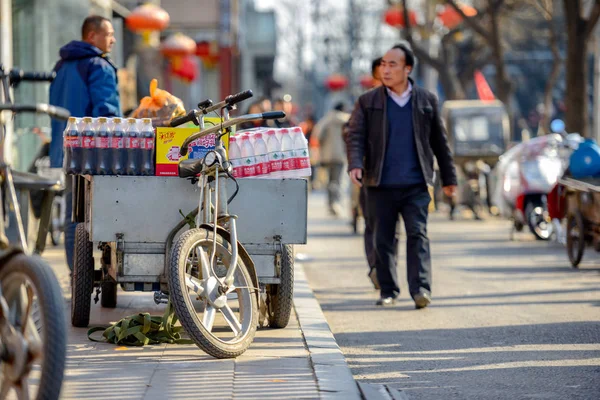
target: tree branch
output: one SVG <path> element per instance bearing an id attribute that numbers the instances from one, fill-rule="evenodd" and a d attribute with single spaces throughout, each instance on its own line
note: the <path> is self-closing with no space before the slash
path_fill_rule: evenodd
<path id="1" fill-rule="evenodd" d="M 476 18 L 467 16 L 464 12 L 458 5 L 455 0 L 445 0 L 445 2 L 453 8 L 464 20 L 467 25 L 476 32 L 484 38 L 488 43 L 492 44 L 493 40 L 492 35 L 486 30 L 485 30 L 481 24 L 477 22 Z M 501 5 L 505 0 L 497 0 L 492 6 L 488 8 L 487 12 L 494 12 L 497 6 Z M 477 14 L 478 15 L 480 14 L 479 10 Z"/>
<path id="2" fill-rule="evenodd" d="M 443 68 L 443 63 L 438 59 L 431 57 L 428 52 L 417 44 L 414 39 L 412 35 L 412 27 L 410 21 L 407 5 L 407 0 L 402 0 L 404 18 L 405 26 L 405 35 L 406 39 L 410 44 L 415 55 L 424 62 L 430 65 L 435 69 L 439 71 Z"/>
<path id="3" fill-rule="evenodd" d="M 595 27 L 600 17 L 600 0 L 596 0 L 593 8 L 587 21 L 586 20 L 585 34 L 586 40 L 592 34 Z"/>

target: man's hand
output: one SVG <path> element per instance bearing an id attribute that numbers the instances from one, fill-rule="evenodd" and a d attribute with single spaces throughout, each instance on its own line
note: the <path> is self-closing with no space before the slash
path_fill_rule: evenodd
<path id="1" fill-rule="evenodd" d="M 444 194 L 448 197 L 451 198 L 455 196 L 457 191 L 457 186 L 455 185 L 451 185 L 447 186 L 444 186 L 443 189 Z"/>
<path id="2" fill-rule="evenodd" d="M 355 168 L 351 170 L 349 174 L 351 179 L 353 183 L 360 187 L 362 187 L 362 181 L 361 183 L 362 177 L 362 169 L 359 168 Z"/>

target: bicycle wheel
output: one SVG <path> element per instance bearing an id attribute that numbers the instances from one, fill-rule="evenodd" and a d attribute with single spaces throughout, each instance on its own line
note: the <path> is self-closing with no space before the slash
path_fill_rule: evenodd
<path id="1" fill-rule="evenodd" d="M 63 381 L 66 352 L 66 340 L 67 334 L 65 326 L 64 305 L 60 286 L 50 267 L 38 257 L 28 257 L 22 253 L 13 257 L 4 265 L 0 267 L 0 300 L 2 307 L 0 314 L 1 333 L 0 338 L 0 346 L 2 354 L 2 363 L 0 371 L 0 398 L 12 397 L 13 393 L 18 398 L 26 398 L 50 400 L 58 399 Z"/>
<path id="2" fill-rule="evenodd" d="M 175 243 L 170 257 L 168 279 L 171 300 L 176 314 L 184 328 L 194 342 L 207 353 L 216 358 L 232 358 L 241 355 L 250 345 L 254 338 L 258 323 L 258 303 L 250 274 L 241 257 L 239 257 L 232 286 L 223 294 L 218 280 L 227 274 L 231 257 L 231 244 L 221 236 L 217 234 L 214 268 L 210 269 L 209 276 L 202 276 L 201 251 L 206 252 L 209 261 L 213 253 L 213 231 L 201 228 L 187 231 Z"/>

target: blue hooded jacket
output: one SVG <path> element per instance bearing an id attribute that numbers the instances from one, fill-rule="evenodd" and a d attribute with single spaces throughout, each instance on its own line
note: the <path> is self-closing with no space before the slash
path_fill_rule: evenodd
<path id="1" fill-rule="evenodd" d="M 56 77 L 50 87 L 49 103 L 56 106 L 60 106 L 69 110 L 72 116 L 77 117 L 104 117 L 122 116 L 118 90 L 117 69 L 107 54 L 103 54 L 101 50 L 90 44 L 80 41 L 72 41 L 60 49 L 60 60 L 55 67 Z M 62 167 L 63 157 L 63 132 L 66 126 L 66 122 L 53 119 L 51 124 L 52 132 L 52 140 L 50 148 L 51 167 Z"/>

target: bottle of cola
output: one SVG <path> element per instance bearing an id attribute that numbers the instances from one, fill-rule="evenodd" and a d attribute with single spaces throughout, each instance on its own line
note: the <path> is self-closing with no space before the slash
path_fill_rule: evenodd
<path id="1" fill-rule="evenodd" d="M 110 170 L 113 175 L 125 175 L 125 167 L 127 160 L 127 152 L 124 146 L 125 125 L 122 119 L 117 117 L 118 118 L 113 118 L 113 125 L 112 134 L 110 138 L 110 145 L 111 159 Z"/>
<path id="2" fill-rule="evenodd" d="M 142 125 L 140 135 L 140 146 L 141 150 L 140 169 L 141 175 L 148 176 L 154 176 L 154 148 L 155 136 L 151 118 L 144 118 L 142 121 Z"/>
<path id="3" fill-rule="evenodd" d="M 81 138 L 79 134 L 77 126 L 78 124 L 77 118 L 73 117 L 70 117 L 63 134 L 63 145 L 64 149 L 63 168 L 66 174 L 79 174 L 81 170 L 81 156 L 80 158 L 81 150 Z"/>
<path id="4" fill-rule="evenodd" d="M 125 139 L 125 148 L 127 152 L 126 175 L 139 175 L 140 173 L 141 152 L 140 143 L 140 134 L 137 125 L 137 121 L 134 117 L 127 120 L 127 127 Z"/>
<path id="5" fill-rule="evenodd" d="M 110 173 L 111 155 L 109 144 L 110 138 L 107 118 L 101 116 L 98 120 L 98 126 L 95 134 L 96 144 L 96 152 L 95 156 L 96 160 L 96 168 L 95 175 L 107 175 Z"/>
<path id="6" fill-rule="evenodd" d="M 82 137 L 81 162 L 81 174 L 86 175 L 94 175 L 96 168 L 96 162 L 95 157 L 96 153 L 95 144 L 95 133 L 92 124 L 92 117 L 85 117 L 83 120 L 83 125 L 81 137 Z"/>

